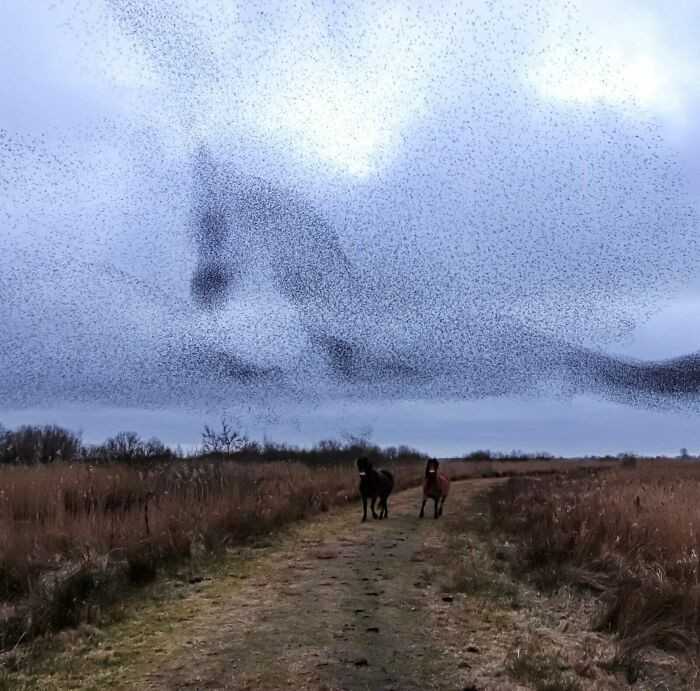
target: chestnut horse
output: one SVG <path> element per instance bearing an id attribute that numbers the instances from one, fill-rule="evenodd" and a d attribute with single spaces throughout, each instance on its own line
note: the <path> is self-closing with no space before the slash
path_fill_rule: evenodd
<path id="1" fill-rule="evenodd" d="M 365 457 L 361 457 L 357 459 L 357 466 L 360 477 L 360 482 L 359 489 L 363 504 L 363 516 L 362 521 L 365 521 L 367 517 L 367 498 L 371 499 L 371 510 L 373 518 L 379 519 L 388 517 L 388 507 L 387 500 L 394 486 L 394 479 L 392 473 L 387 470 L 381 469 L 374 469 L 371 462 Z M 380 512 L 378 516 L 375 511 L 375 503 L 378 498 Z"/>
<path id="2" fill-rule="evenodd" d="M 439 461 L 436 459 L 429 459 L 426 465 L 425 479 L 423 483 L 423 499 L 419 517 L 423 519 L 425 506 L 428 499 L 431 498 L 435 501 L 435 519 L 442 515 L 445 501 L 449 492 L 450 482 L 445 474 L 439 472 Z"/>

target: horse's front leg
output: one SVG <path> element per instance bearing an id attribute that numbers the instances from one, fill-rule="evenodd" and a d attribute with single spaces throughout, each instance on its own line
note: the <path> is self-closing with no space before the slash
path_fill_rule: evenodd
<path id="1" fill-rule="evenodd" d="M 363 514 L 362 522 L 366 521 L 367 517 L 367 496 L 364 494 L 362 494 Z"/>
<path id="2" fill-rule="evenodd" d="M 439 515 L 442 516 L 443 514 L 444 506 L 446 498 L 447 497 L 443 496 L 441 501 L 439 511 Z"/>
<path id="3" fill-rule="evenodd" d="M 371 509 L 372 515 L 374 519 L 378 519 L 378 515 L 376 513 L 375 508 L 376 496 L 373 496 L 371 502 Z"/>
<path id="4" fill-rule="evenodd" d="M 424 511 L 427 500 L 427 499 L 428 498 L 424 497 L 422 502 L 421 509 L 419 514 L 419 518 L 423 518 L 424 516 Z"/>
<path id="5" fill-rule="evenodd" d="M 434 497 L 434 517 L 436 520 L 439 516 L 439 506 L 440 498 L 438 497 Z"/>

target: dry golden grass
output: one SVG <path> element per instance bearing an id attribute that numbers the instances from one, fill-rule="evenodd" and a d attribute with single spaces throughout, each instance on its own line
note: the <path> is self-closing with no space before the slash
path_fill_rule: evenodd
<path id="1" fill-rule="evenodd" d="M 239 541 L 355 497 L 357 480 L 352 468 L 328 467 L 314 469 L 298 464 L 273 463 L 255 466 L 218 462 L 173 464 L 146 471 L 118 465 L 102 467 L 56 464 L 51 466 L 2 468 L 0 474 L 0 593 L 5 618 L 0 645 L 4 647 L 16 639 L 75 623 L 87 616 L 88 601 L 99 591 L 106 595 L 116 584 L 149 579 L 162 563 L 213 552 L 230 541 Z M 407 483 L 399 469 L 398 483 Z"/>
<path id="2" fill-rule="evenodd" d="M 534 574 L 540 584 L 553 586 L 566 581 L 586 586 L 600 593 L 602 605 L 597 627 L 618 632 L 623 642 L 623 655 L 629 658 L 650 645 L 674 652 L 696 651 L 700 638 L 700 466 L 690 462 L 664 461 L 648 461 L 598 474 L 557 476 L 534 479 L 513 479 L 493 492 L 491 501 L 492 517 L 496 526 L 516 536 L 520 545 L 519 564 Z"/>
<path id="3" fill-rule="evenodd" d="M 358 489 L 354 464 L 308 465 L 293 462 L 241 463 L 219 459 L 175 462 L 143 468 L 121 465 L 55 464 L 39 466 L 0 466 L 0 649 L 45 632 L 100 618 L 99 605 L 118 599 L 126 586 L 151 579 L 162 565 L 196 559 L 307 516 L 356 499 Z M 553 472 L 574 464 L 551 461 L 512 462 L 498 461 L 456 461 L 442 466 L 452 478 L 493 476 L 499 474 Z M 397 490 L 419 484 L 423 475 L 423 462 L 393 463 Z"/>

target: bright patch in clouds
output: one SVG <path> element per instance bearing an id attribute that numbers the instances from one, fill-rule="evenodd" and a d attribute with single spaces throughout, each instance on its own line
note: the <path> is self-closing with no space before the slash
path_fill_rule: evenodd
<path id="1" fill-rule="evenodd" d="M 596 11 L 587 12 L 590 26 L 574 34 L 570 27 L 553 25 L 554 31 L 544 38 L 543 47 L 534 63 L 530 63 L 527 76 L 542 96 L 548 99 L 581 104 L 603 104 L 640 110 L 675 117 L 681 117 L 684 105 L 682 96 L 687 75 L 687 63 L 674 54 L 674 49 L 661 40 L 654 21 L 649 15 L 634 12 L 632 8 L 596 5 Z"/>
<path id="2" fill-rule="evenodd" d="M 652 107 L 664 102 L 666 77 L 660 64 L 650 55 L 626 55 L 620 50 L 615 49 L 604 52 L 570 55 L 568 50 L 561 49 L 545 56 L 543 63 L 534 70 L 531 75 L 540 92 L 547 97 L 567 101 L 586 103 L 599 102 L 616 105 L 632 102 L 644 107 Z"/>
<path id="3" fill-rule="evenodd" d="M 383 110 L 381 102 L 382 94 L 378 84 L 361 86 L 356 80 L 336 69 L 331 69 L 331 63 L 324 66 L 312 65 L 302 71 L 303 79 L 290 83 L 286 92 L 279 95 L 280 112 L 284 114 L 277 127 L 269 119 L 267 124 L 289 138 L 294 148 L 354 176 L 363 177 L 371 173 L 389 144 L 395 123 Z"/>
<path id="4" fill-rule="evenodd" d="M 399 143 L 401 130 L 408 121 L 420 113 L 427 88 L 426 53 L 431 49 L 419 40 L 422 25 L 411 21 L 398 9 L 383 10 L 377 13 L 367 12 L 351 29 L 347 44 L 353 48 L 347 52 L 320 29 L 314 37 L 304 35 L 299 42 L 292 40 L 276 53 L 274 60 L 277 70 L 270 70 L 273 80 L 263 74 L 263 90 L 268 96 L 266 104 L 257 103 L 255 118 L 258 127 L 268 134 L 273 134 L 303 157 L 324 163 L 341 172 L 362 178 L 381 168 Z"/>

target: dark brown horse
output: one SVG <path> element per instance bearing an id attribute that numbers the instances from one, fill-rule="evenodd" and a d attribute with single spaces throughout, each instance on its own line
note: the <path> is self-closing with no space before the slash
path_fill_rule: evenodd
<path id="1" fill-rule="evenodd" d="M 429 459 L 426 466 L 425 478 L 423 484 L 423 499 L 419 517 L 423 519 L 425 506 L 428 499 L 431 498 L 435 501 L 435 519 L 442 515 L 445 501 L 449 492 L 450 482 L 446 475 L 439 472 L 439 461 L 436 459 Z"/>
<path id="2" fill-rule="evenodd" d="M 368 458 L 361 457 L 357 459 L 357 466 L 360 477 L 359 489 L 363 505 L 363 523 L 367 517 L 367 500 L 371 499 L 371 510 L 373 518 L 379 519 L 388 517 L 388 497 L 394 486 L 394 479 L 392 473 L 387 470 L 374 468 Z M 380 512 L 377 516 L 375 509 L 375 503 L 378 498 Z"/>

